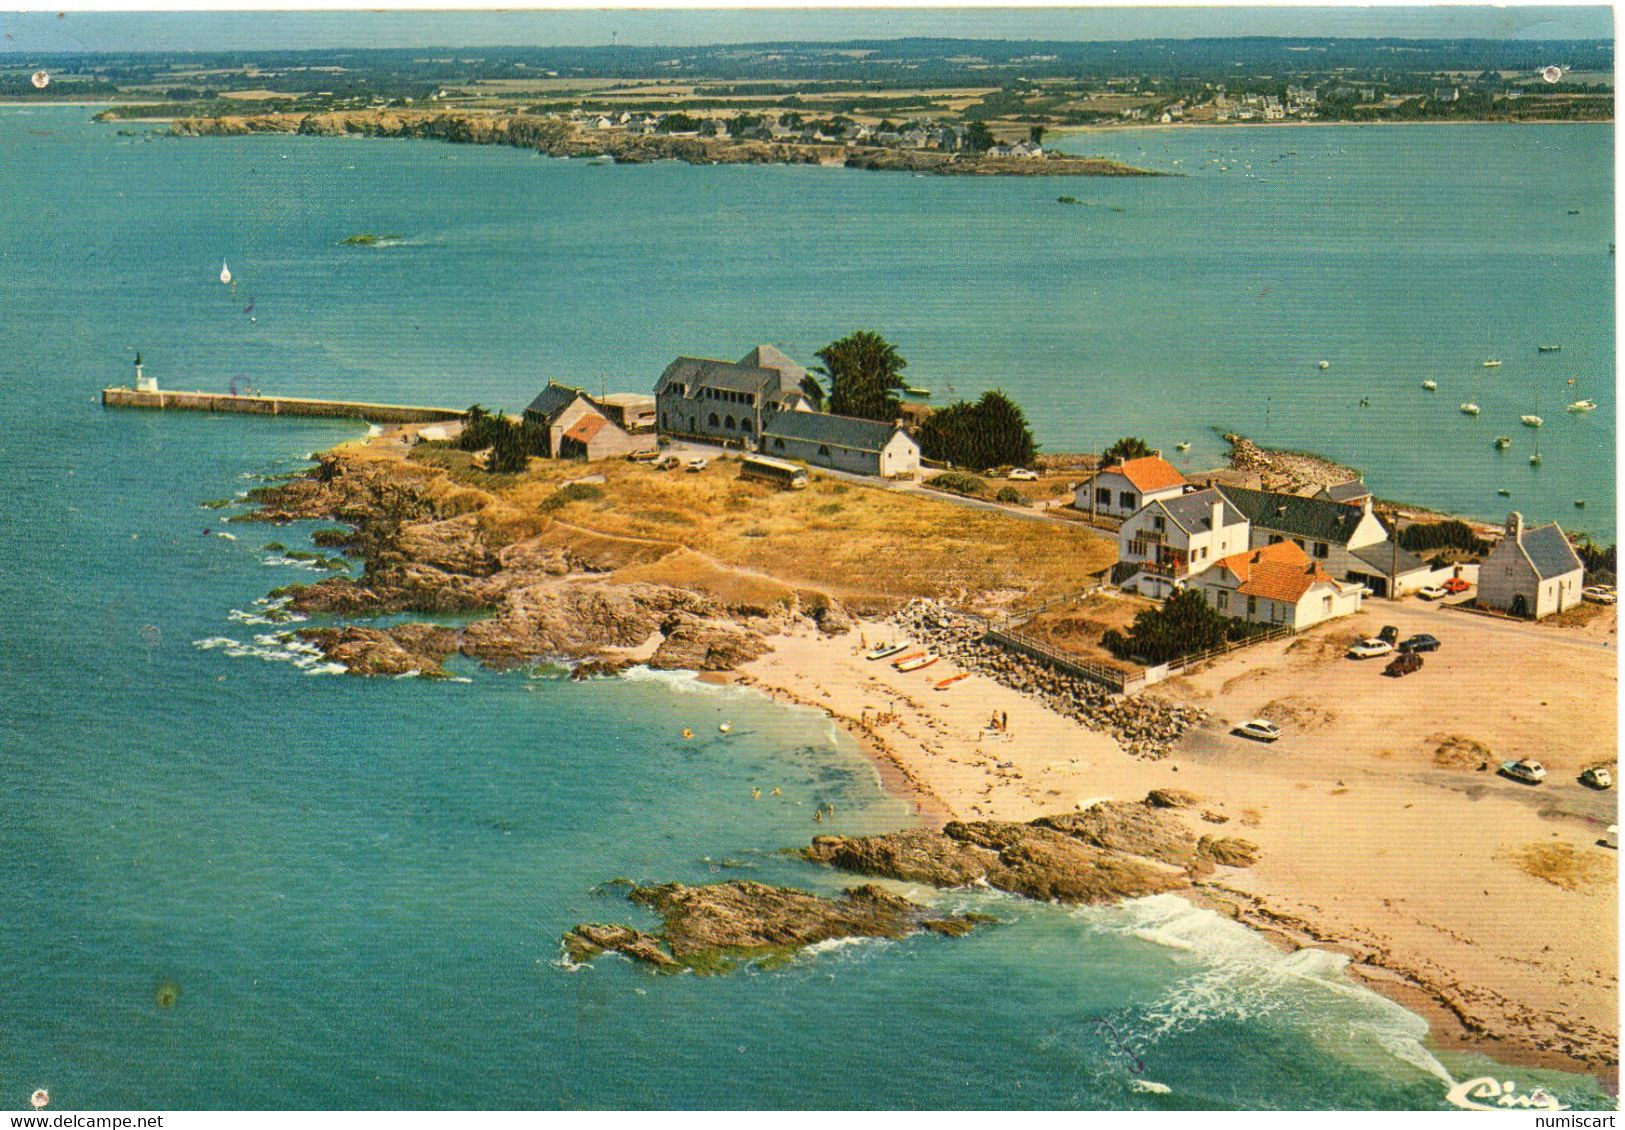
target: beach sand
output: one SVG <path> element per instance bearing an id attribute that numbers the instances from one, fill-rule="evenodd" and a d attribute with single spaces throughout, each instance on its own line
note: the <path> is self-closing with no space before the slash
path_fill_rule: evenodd
<path id="1" fill-rule="evenodd" d="M 909 675 L 863 658 L 860 633 L 826 638 L 811 630 L 774 638 L 775 651 L 747 666 L 738 679 L 786 700 L 824 709 L 860 738 L 890 787 L 912 800 L 925 824 L 984 817 L 1024 820 L 1102 798 L 1137 799 L 1156 786 L 1193 791 L 1217 829 L 1255 841 L 1264 852 L 1258 865 L 1201 887 L 1196 895 L 1293 945 L 1312 944 L 1351 955 L 1350 973 L 1428 1017 L 1440 1045 L 1478 1048 L 1504 1061 L 1590 1071 L 1611 1082 L 1617 1069 L 1617 854 L 1597 842 L 1617 816 L 1615 792 L 1593 793 L 1573 780 L 1583 765 L 1613 760 L 1616 739 L 1614 613 L 1583 631 L 1510 623 L 1409 601 L 1372 603 L 1371 611 L 1279 642 L 1246 649 L 1156 691 L 1213 710 L 1216 719 L 1185 737 L 1162 761 L 1133 760 L 1112 741 L 985 677 L 973 675 L 941 693 L 932 688 L 957 670 L 946 660 Z M 1391 622 L 1405 635 L 1428 630 L 1445 642 L 1420 673 L 1401 680 L 1383 677 L 1381 663 L 1344 660 L 1343 643 Z M 1515 756 L 1537 756 L 1551 769 L 1547 782 L 1533 789 L 1496 776 L 1492 765 Z M 1260 713 L 1278 718 L 1286 735 L 1275 745 L 1261 746 L 1228 734 L 1229 726 Z M 869 642 L 896 637 L 888 626 L 859 624 Z M 994 711 L 1009 715 L 1007 733 L 986 728 Z"/>

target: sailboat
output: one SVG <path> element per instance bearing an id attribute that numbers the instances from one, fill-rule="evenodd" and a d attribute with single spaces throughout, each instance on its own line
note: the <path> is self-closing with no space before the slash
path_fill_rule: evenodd
<path id="1" fill-rule="evenodd" d="M 1538 429 L 1543 426 L 1543 418 L 1536 414 L 1524 414 L 1520 418 L 1521 423 L 1525 426 Z"/>
<path id="2" fill-rule="evenodd" d="M 1475 401 L 1470 401 L 1460 405 L 1460 411 L 1464 414 L 1475 417 L 1479 415 L 1481 410 L 1479 405 Z"/>
<path id="3" fill-rule="evenodd" d="M 232 284 L 232 276 L 227 263 L 223 258 L 221 271 L 219 277 L 221 283 L 227 285 Z"/>
<path id="4" fill-rule="evenodd" d="M 1511 446 L 1511 437 L 1503 435 L 1495 438 L 1494 445 L 1497 450 L 1505 451 Z"/>
<path id="5" fill-rule="evenodd" d="M 1483 361 L 1481 366 L 1484 368 L 1497 368 L 1501 366 L 1502 362 L 1498 359 L 1491 358 Z"/>
<path id="6" fill-rule="evenodd" d="M 1571 401 L 1566 410 L 1572 413 L 1585 413 L 1595 410 L 1598 406 L 1594 400 L 1587 398 L 1582 398 Z M 1577 378 L 1570 378 L 1567 384 L 1572 387 L 1577 385 Z"/>
<path id="7" fill-rule="evenodd" d="M 1437 391 L 1438 387 L 1437 381 L 1429 379 L 1423 381 L 1421 386 L 1424 390 L 1431 391 Z"/>

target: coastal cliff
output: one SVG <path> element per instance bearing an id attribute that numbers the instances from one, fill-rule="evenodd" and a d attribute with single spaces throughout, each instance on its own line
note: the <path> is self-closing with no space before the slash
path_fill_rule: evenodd
<path id="1" fill-rule="evenodd" d="M 1033 159 L 859 145 L 750 141 L 655 133 L 632 133 L 622 129 L 586 130 L 561 119 L 527 114 L 367 110 L 305 114 L 286 113 L 175 119 L 169 127 L 172 134 L 191 137 L 283 134 L 424 139 L 463 144 L 494 144 L 529 149 L 552 157 L 609 157 L 625 165 L 672 159 L 692 164 L 782 164 L 831 165 L 870 170 L 981 176 L 1155 176 L 1164 175 L 1101 158 L 1057 156 Z"/>

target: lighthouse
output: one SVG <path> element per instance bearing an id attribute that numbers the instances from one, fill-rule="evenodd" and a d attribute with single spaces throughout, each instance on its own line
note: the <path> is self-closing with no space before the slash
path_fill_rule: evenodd
<path id="1" fill-rule="evenodd" d="M 155 378 L 144 375 L 141 357 L 138 352 L 134 360 L 135 378 L 135 387 L 136 391 L 156 393 L 158 389 Z"/>

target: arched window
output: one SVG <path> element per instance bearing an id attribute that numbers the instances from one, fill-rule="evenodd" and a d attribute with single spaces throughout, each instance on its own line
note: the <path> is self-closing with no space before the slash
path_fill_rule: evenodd
<path id="1" fill-rule="evenodd" d="M 818 451 L 819 455 L 826 457 L 830 457 L 831 453 L 829 446 L 820 444 Z"/>
<path id="2" fill-rule="evenodd" d="M 776 450 L 782 450 L 786 447 L 783 438 L 775 437 L 774 442 L 774 446 Z"/>
<path id="3" fill-rule="evenodd" d="M 751 422 L 747 419 L 742 418 L 739 423 L 739 427 L 742 433 L 751 433 L 752 429 Z"/>
<path id="4" fill-rule="evenodd" d="M 715 413 L 711 413 L 709 417 L 709 425 L 712 427 L 717 427 L 720 423 L 718 415 Z"/>
<path id="5" fill-rule="evenodd" d="M 728 415 L 725 419 L 724 424 L 725 429 L 729 431 L 736 431 L 736 421 L 732 415 Z"/>

